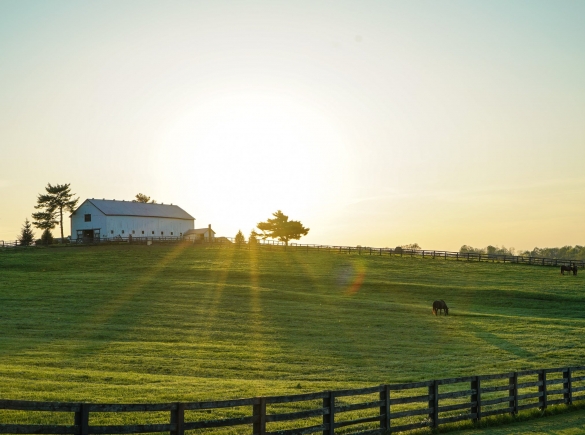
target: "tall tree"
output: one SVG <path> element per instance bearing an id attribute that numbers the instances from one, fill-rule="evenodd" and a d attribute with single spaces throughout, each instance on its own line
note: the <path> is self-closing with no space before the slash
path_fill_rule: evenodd
<path id="1" fill-rule="evenodd" d="M 32 214 L 36 227 L 43 229 L 52 229 L 58 223 L 60 227 L 61 239 L 64 239 L 63 226 L 63 210 L 72 212 L 80 198 L 73 198 L 74 194 L 70 192 L 70 184 L 57 185 L 52 186 L 49 182 L 45 189 L 47 193 L 38 195 L 36 208 L 44 211 Z"/>
<path id="2" fill-rule="evenodd" d="M 29 246 L 33 243 L 34 239 L 34 233 L 32 229 L 31 223 L 29 221 L 27 217 L 19 235 L 17 236 L 19 241 L 21 245 L 25 246 Z"/>
<path id="3" fill-rule="evenodd" d="M 282 242 L 284 242 L 287 247 L 290 240 L 298 240 L 303 236 L 307 235 L 310 229 L 304 227 L 300 221 L 289 220 L 288 216 L 284 215 L 282 211 L 279 210 L 273 214 L 274 218 L 270 218 L 265 222 L 261 222 L 257 224 L 257 228 L 262 232 L 262 238 L 264 239 L 268 238 L 277 239 Z"/>
<path id="4" fill-rule="evenodd" d="M 144 194 L 140 193 L 139 193 L 135 196 L 135 200 L 132 201 L 134 202 L 147 203 L 151 203 L 156 204 L 156 201 L 150 197 Z"/>
<path id="5" fill-rule="evenodd" d="M 55 212 L 44 212 L 38 212 L 32 214 L 33 220 L 33 225 L 37 228 L 45 231 L 49 231 L 53 229 L 60 221 L 55 220 Z"/>

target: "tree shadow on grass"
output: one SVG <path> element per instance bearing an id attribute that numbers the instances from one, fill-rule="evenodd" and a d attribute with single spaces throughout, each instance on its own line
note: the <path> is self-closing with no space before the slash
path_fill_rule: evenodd
<path id="1" fill-rule="evenodd" d="M 512 354 L 519 358 L 528 359 L 534 358 L 536 356 L 534 354 L 511 342 L 510 341 L 491 333 L 484 330 L 476 330 L 472 332 L 479 339 L 484 341 L 490 345 L 497 347 L 501 350 Z"/>

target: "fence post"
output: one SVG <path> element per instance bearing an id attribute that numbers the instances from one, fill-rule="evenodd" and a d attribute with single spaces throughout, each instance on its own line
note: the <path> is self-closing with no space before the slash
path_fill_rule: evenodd
<path id="1" fill-rule="evenodd" d="M 79 411 L 75 412 L 74 423 L 78 428 L 78 435 L 89 435 L 89 404 L 81 403 Z"/>
<path id="2" fill-rule="evenodd" d="M 539 382 L 542 382 L 542 385 L 539 386 L 539 393 L 543 393 L 542 394 L 539 398 L 539 402 L 541 411 L 544 411 L 547 407 L 547 395 L 546 376 L 546 372 L 544 369 L 539 371 L 538 378 Z"/>
<path id="3" fill-rule="evenodd" d="M 509 407 L 512 408 L 511 414 L 515 416 L 518 412 L 518 387 L 517 389 L 518 381 L 518 375 L 516 371 L 509 379 L 509 385 L 513 388 L 510 388 L 509 393 L 510 400 L 509 403 Z"/>
<path id="4" fill-rule="evenodd" d="M 328 396 L 323 399 L 323 408 L 327 408 L 329 411 L 329 413 L 323 415 L 323 424 L 326 425 L 326 429 L 323 430 L 323 435 L 334 435 L 335 429 L 335 395 L 334 391 L 329 391 Z"/>
<path id="5" fill-rule="evenodd" d="M 262 397 L 258 399 L 258 403 L 253 406 L 253 415 L 254 419 L 253 428 L 253 433 L 256 435 L 265 435 L 266 431 L 266 398 Z"/>
<path id="6" fill-rule="evenodd" d="M 563 388 L 568 390 L 564 393 L 564 398 L 565 404 L 570 405 L 572 405 L 573 400 L 572 399 L 572 371 L 570 367 L 563 371 L 563 377 L 565 381 L 563 385 Z"/>
<path id="7" fill-rule="evenodd" d="M 171 410 L 170 423 L 176 425 L 175 430 L 170 430 L 170 435 L 184 435 L 184 419 L 185 403 L 177 403 L 177 407 L 175 410 Z"/>
<path id="8" fill-rule="evenodd" d="M 431 418 L 431 428 L 438 428 L 438 404 L 439 400 L 438 395 L 438 383 L 435 379 L 429 387 L 429 401 L 428 406 L 430 410 L 429 415 L 430 420 Z"/>
<path id="9" fill-rule="evenodd" d="M 384 417 L 380 421 L 380 429 L 385 432 L 389 432 L 391 427 L 390 416 L 390 392 L 389 385 L 383 385 L 383 389 L 380 392 L 380 401 L 384 402 L 380 409 L 380 415 Z"/>
<path id="10" fill-rule="evenodd" d="M 471 383 L 471 389 L 477 391 L 471 395 L 471 402 L 476 404 L 471 406 L 471 413 L 476 415 L 473 421 L 476 422 L 480 421 L 481 417 L 481 380 L 479 376 L 475 376 Z"/>

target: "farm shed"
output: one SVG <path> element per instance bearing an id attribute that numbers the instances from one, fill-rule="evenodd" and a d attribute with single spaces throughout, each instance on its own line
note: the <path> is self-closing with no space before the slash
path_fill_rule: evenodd
<path id="1" fill-rule="evenodd" d="M 195 218 L 179 207 L 175 205 L 158 204 L 98 199 L 86 199 L 71 215 L 71 233 L 72 240 L 82 239 L 91 240 L 118 237 L 146 237 L 151 238 L 182 237 L 188 230 L 193 230 Z"/>
<path id="2" fill-rule="evenodd" d="M 211 241 L 215 241 L 215 231 L 212 230 L 210 225 L 208 228 L 192 229 L 184 233 L 184 239 L 196 242 L 210 242 L 210 234 L 211 236 Z"/>

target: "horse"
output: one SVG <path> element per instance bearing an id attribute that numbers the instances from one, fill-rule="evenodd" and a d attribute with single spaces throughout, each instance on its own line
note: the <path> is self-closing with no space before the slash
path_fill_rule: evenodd
<path id="1" fill-rule="evenodd" d="M 445 315 L 448 315 L 448 307 L 444 300 L 433 301 L 433 307 L 432 311 L 435 316 L 438 314 L 436 313 L 442 310 L 443 310 Z"/>
<path id="2" fill-rule="evenodd" d="M 577 265 L 569 266 L 562 265 L 560 271 L 562 275 L 566 274 L 563 272 L 572 272 L 576 277 L 577 273 Z"/>

